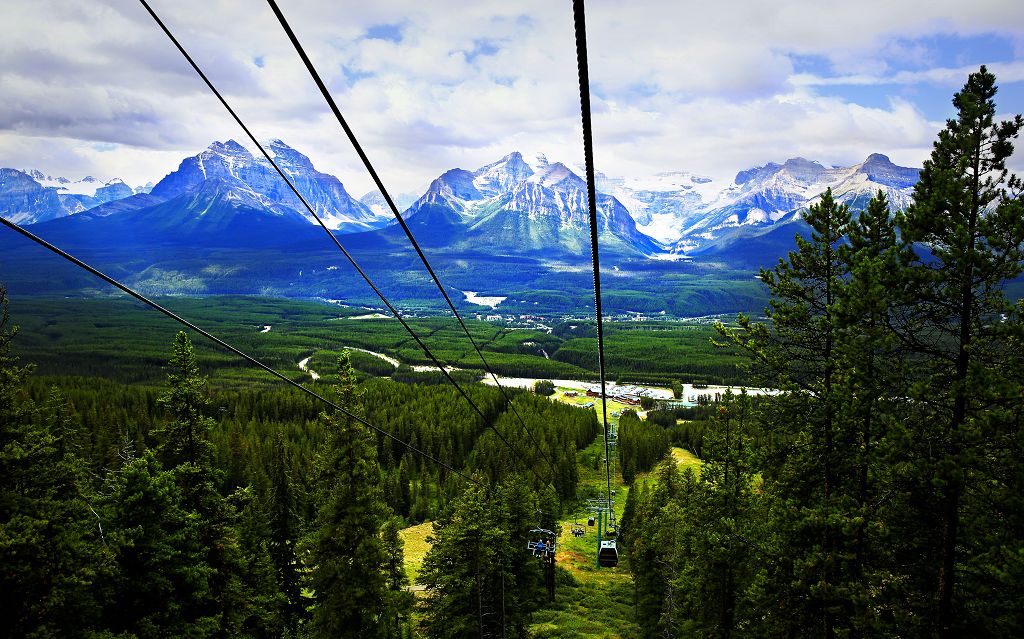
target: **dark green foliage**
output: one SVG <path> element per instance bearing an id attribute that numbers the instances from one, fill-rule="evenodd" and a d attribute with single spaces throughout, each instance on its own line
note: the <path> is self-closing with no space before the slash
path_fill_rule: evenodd
<path id="1" fill-rule="evenodd" d="M 627 484 L 632 483 L 637 472 L 644 472 L 649 470 L 668 453 L 670 445 L 669 435 L 663 427 L 649 420 L 641 420 L 633 410 L 626 410 L 619 419 L 618 434 L 618 452 L 623 480 Z"/>
<path id="2" fill-rule="evenodd" d="M 555 392 L 555 384 L 549 380 L 538 380 L 534 385 L 534 391 L 537 395 L 546 396 L 552 396 Z"/>
<path id="3" fill-rule="evenodd" d="M 106 595 L 102 627 L 114 633 L 130 633 L 139 637 L 188 636 L 215 636 L 220 624 L 219 614 L 210 606 L 213 594 L 209 589 L 213 574 L 199 540 L 198 521 L 182 508 L 182 495 L 173 475 L 164 470 L 150 451 L 137 458 L 128 457 L 123 467 L 109 474 L 105 487 L 104 512 L 104 536 L 114 558 L 116 569 L 101 589 Z"/>
<path id="4" fill-rule="evenodd" d="M 629 490 L 621 528 L 637 590 L 638 618 L 645 636 L 734 636 L 756 616 L 755 581 L 769 559 L 756 541 L 763 532 L 758 529 L 759 501 L 754 490 L 753 435 L 756 427 L 749 397 L 727 395 L 718 409 L 706 443 L 706 459 L 699 479 L 688 469 L 681 474 L 671 459 L 664 460 L 656 470 L 654 484 L 635 485 Z"/>
<path id="5" fill-rule="evenodd" d="M 335 634 L 341 628 L 369 628 L 382 637 L 411 633 L 410 607 L 413 601 L 401 562 L 400 523 L 384 504 L 412 520 L 442 513 L 459 490 L 459 479 L 391 441 L 340 417 L 318 418 L 320 405 L 293 390 L 209 388 L 187 335 L 175 337 L 166 388 L 128 386 L 93 378 L 33 379 L 6 354 L 11 331 L 4 332 L 4 422 L 5 470 L 23 477 L 3 485 L 40 485 L 25 494 L 33 499 L 18 503 L 9 491 L 0 491 L 8 508 L 46 508 L 46 538 L 30 535 L 25 517 L 2 529 L 13 555 L 4 578 L 23 579 L 25 586 L 10 586 L 27 597 L 5 597 L 5 623 L 20 624 L 15 634 L 75 637 L 93 632 L 150 636 L 210 636 L 275 637 L 285 634 Z M 511 392 L 519 417 L 511 413 L 501 392 L 492 387 L 468 385 L 466 391 L 524 457 L 520 463 L 448 385 L 410 386 L 377 379 L 355 387 L 355 371 L 345 367 L 340 402 L 362 397 L 368 418 L 400 438 L 466 472 L 478 463 L 502 480 L 531 468 L 538 474 L 509 485 L 499 518 L 525 542 L 525 531 L 535 525 L 536 491 L 549 482 L 570 499 L 576 487 L 575 451 L 588 445 L 599 431 L 594 413 L 523 393 Z M 543 599 L 543 583 L 533 562 L 521 555 L 519 543 L 504 542 L 505 569 L 531 583 L 525 591 L 506 593 L 509 632 L 525 633 L 526 613 Z M 43 552 L 61 578 L 40 582 L 38 566 L 44 563 Z M 300 566 L 297 540 L 305 536 L 309 550 Z M 546 511 L 558 510 L 554 492 L 547 488 Z M 68 402 L 49 394 L 54 383 L 67 391 Z M 313 598 L 304 597 L 300 588 L 304 574 Z M 31 448 L 6 445 L 27 440 Z"/>
<path id="6" fill-rule="evenodd" d="M 401 520 L 393 516 L 385 524 L 381 533 L 381 539 L 384 550 L 385 560 L 383 568 L 389 599 L 387 607 L 389 618 L 381 622 L 389 629 L 389 636 L 395 636 L 407 628 L 415 601 L 414 595 L 409 589 L 410 583 L 405 571 L 403 550 L 404 544 L 399 534 L 401 527 Z"/>
<path id="7" fill-rule="evenodd" d="M 915 189 L 914 203 L 900 220 L 904 241 L 913 244 L 914 253 L 907 259 L 904 271 L 906 292 L 915 306 L 898 328 L 914 359 L 919 381 L 910 389 L 918 410 L 908 434 L 914 442 L 928 443 L 928 455 L 914 467 L 915 501 L 924 507 L 920 514 L 925 525 L 938 531 L 937 536 L 918 540 L 920 553 L 928 558 L 918 567 L 932 584 L 934 596 L 920 602 L 919 615 L 928 621 L 925 628 L 944 636 L 955 636 L 982 622 L 970 594 L 958 592 L 964 583 L 963 576 L 983 571 L 990 550 L 982 542 L 989 541 L 988 519 L 972 502 L 977 499 L 988 500 L 986 485 L 1003 480 L 986 461 L 1002 443 L 996 433 L 1015 426 L 1001 408 L 1020 401 L 1019 389 L 1004 381 L 1013 360 L 1008 359 L 1012 308 L 1001 292 L 1007 281 L 1021 274 L 1024 231 L 1019 179 L 1008 175 L 1004 164 L 1013 152 L 1013 141 L 1024 123 L 1020 115 L 998 122 L 995 118 L 995 78 L 984 67 L 970 76 L 964 88 L 953 97 L 957 114 L 940 133 Z M 923 451 L 910 448 L 905 452 L 912 458 L 923 457 Z M 980 608 L 994 613 L 991 600 Z"/>
<path id="8" fill-rule="evenodd" d="M 1003 168 L 1022 123 L 1021 117 L 994 121 L 994 79 L 983 67 L 953 100 L 959 114 L 941 134 L 916 188 L 914 205 L 894 222 L 881 192 L 855 220 L 826 193 L 804 217 L 814 232 L 762 279 L 773 294 L 766 325 L 741 316 L 738 329 L 718 328 L 730 343 L 747 351 L 759 383 L 781 390 L 757 403 L 727 397 L 716 420 L 707 420 L 704 406 L 671 415 L 687 421 L 672 428 L 673 439 L 698 451 L 705 461 L 700 482 L 662 466 L 653 486 L 638 487 L 623 523 L 646 636 L 1015 636 L 1021 634 L 1021 486 L 1022 308 L 1009 306 L 1003 294 L 1008 281 L 1022 273 L 1024 231 L 1019 182 Z M 669 425 L 669 414 L 651 413 L 650 421 Z"/>
<path id="9" fill-rule="evenodd" d="M 204 413 L 211 402 L 206 389 L 207 380 L 200 375 L 190 340 L 184 332 L 179 332 L 175 339 L 169 364 L 168 389 L 157 401 L 171 419 L 170 423 L 152 433 L 156 443 L 155 450 L 162 463 L 174 477 L 181 493 L 181 506 L 194 522 L 193 541 L 198 543 L 202 564 L 209 569 L 206 587 L 194 610 L 186 610 L 185 615 L 214 619 L 215 626 L 237 635 L 248 625 L 263 626 L 262 622 L 251 617 L 265 615 L 265 610 L 254 608 L 255 600 L 271 597 L 270 593 L 250 591 L 243 579 L 246 563 L 236 527 L 238 512 L 217 489 L 223 484 L 224 472 L 214 466 L 214 447 L 208 438 L 215 421 Z M 258 566 L 252 565 L 270 557 L 250 556 L 249 560 L 250 578 L 259 584 Z M 259 553 L 259 548 L 247 548 L 249 553 Z"/>
<path id="10" fill-rule="evenodd" d="M 99 615 L 99 606 L 94 589 L 103 569 L 104 550 L 97 546 L 99 534 L 88 495 L 86 465 L 77 453 L 77 438 L 72 409 L 55 389 L 40 410 L 24 396 L 22 387 L 31 368 L 22 366 L 9 354 L 10 344 L 17 331 L 9 325 L 6 291 L 0 286 L 0 555 L 3 559 L 0 571 L 0 631 L 6 636 L 56 637 L 83 636 Z"/>
<path id="11" fill-rule="evenodd" d="M 440 373 L 414 374 L 407 366 L 432 364 L 396 321 L 385 319 L 349 320 L 368 311 L 294 300 L 222 296 L 197 299 L 161 298 L 160 303 L 210 329 L 225 340 L 298 381 L 310 381 L 310 376 L 299 371 L 296 364 L 312 354 L 309 366 L 328 384 L 338 355 L 346 346 L 364 349 L 399 359 L 403 365 L 400 370 L 382 359 L 360 351 L 351 351 L 352 366 L 362 374 L 418 383 L 439 382 Z M 166 344 L 176 334 L 176 324 L 132 302 L 116 298 L 77 299 L 70 305 L 65 299 L 20 298 L 16 315 L 24 330 L 16 346 L 18 353 L 38 365 L 40 374 L 75 374 L 99 376 L 125 383 L 159 385 L 165 377 L 158 367 L 166 365 Z M 745 378 L 738 355 L 713 348 L 707 339 L 714 333 L 709 325 L 678 321 L 606 322 L 607 365 L 626 381 L 669 385 L 673 380 L 742 383 Z M 505 376 L 558 379 L 592 379 L 598 367 L 592 342 L 578 338 L 594 337 L 594 322 L 556 324 L 552 333 L 518 329 L 467 319 L 467 324 L 495 372 Z M 477 379 L 484 366 L 458 326 L 443 318 L 411 318 L 410 324 L 442 362 L 467 370 L 453 372 L 459 381 Z M 231 355 L 201 341 L 195 344 L 197 362 L 217 387 L 251 388 L 276 384 L 266 373 L 253 369 Z"/>
<path id="12" fill-rule="evenodd" d="M 304 560 L 309 570 L 308 586 L 313 594 L 312 631 L 318 637 L 393 637 L 397 616 L 384 569 L 388 554 L 380 535 L 387 514 L 372 436 L 366 427 L 348 415 L 325 414 L 321 416 L 326 428 L 326 437 L 314 460 L 314 499 L 316 514 L 311 531 L 304 543 Z M 355 387 L 355 375 L 347 356 L 343 354 L 339 361 L 339 383 L 335 388 L 335 402 L 352 414 L 364 414 L 362 395 Z"/>
<path id="13" fill-rule="evenodd" d="M 543 582 L 539 561 L 526 552 L 530 529 L 539 526 L 554 530 L 554 521 L 538 521 L 532 506 L 536 503 L 526 483 L 514 476 L 492 490 L 482 485 L 468 484 L 434 525 L 431 548 L 424 561 L 419 580 L 426 588 L 427 597 L 424 603 L 424 629 L 430 638 L 490 637 L 524 637 L 527 617 L 543 600 Z"/>
<path id="14" fill-rule="evenodd" d="M 286 610 L 289 602 L 286 589 L 280 587 L 277 578 L 276 564 L 270 550 L 272 536 L 266 505 L 251 487 L 237 489 L 230 497 L 231 504 L 237 513 L 237 532 L 241 558 L 238 573 L 244 594 L 243 611 L 233 630 L 238 636 L 261 637 L 279 637 L 288 626 L 289 618 Z"/>
<path id="15" fill-rule="evenodd" d="M 165 408 L 172 420 L 164 427 L 152 433 L 157 442 L 155 449 L 162 464 L 169 469 L 186 463 L 202 466 L 211 463 L 212 447 L 208 439 L 208 433 L 214 421 L 204 414 L 211 401 L 206 392 L 207 381 L 200 374 L 195 357 L 195 352 L 186 333 L 182 331 L 175 336 L 172 355 L 168 363 L 170 370 L 167 377 L 169 389 L 156 401 Z"/>
<path id="16" fill-rule="evenodd" d="M 501 414 L 494 425 L 516 453 L 512 454 L 493 432 L 485 432 L 479 439 L 470 459 L 472 467 L 484 472 L 494 482 L 510 473 L 521 473 L 535 483 L 537 491 L 546 486 L 552 486 L 563 500 L 575 496 L 578 479 L 576 464 L 576 451 L 585 448 L 598 434 L 600 430 L 595 412 L 547 400 L 528 393 L 515 395 L 513 400 L 519 417 L 523 418 L 523 423 L 510 411 Z"/>
<path id="17" fill-rule="evenodd" d="M 296 494 L 296 483 L 292 475 L 291 455 L 283 434 L 279 430 L 275 435 L 267 470 L 268 480 L 267 549 L 274 569 L 277 588 L 284 598 L 281 621 L 284 628 L 294 631 L 304 613 L 304 604 L 301 598 L 301 589 L 296 546 L 300 535 L 301 515 Z"/>

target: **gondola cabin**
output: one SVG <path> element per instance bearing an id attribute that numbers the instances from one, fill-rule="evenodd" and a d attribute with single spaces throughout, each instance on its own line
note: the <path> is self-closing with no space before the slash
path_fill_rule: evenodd
<path id="1" fill-rule="evenodd" d="M 603 540 L 601 543 L 598 555 L 598 564 L 602 567 L 616 567 L 618 562 L 617 542 L 613 540 Z"/>

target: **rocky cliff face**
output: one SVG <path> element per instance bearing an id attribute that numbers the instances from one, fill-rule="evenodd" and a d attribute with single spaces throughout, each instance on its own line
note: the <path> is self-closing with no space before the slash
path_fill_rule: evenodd
<path id="1" fill-rule="evenodd" d="M 43 186 L 29 174 L 15 169 L 3 168 L 0 172 L 0 216 L 21 225 L 32 224 L 67 216 L 83 211 L 86 207 L 76 198 L 67 194 L 60 194 L 56 188 Z"/>

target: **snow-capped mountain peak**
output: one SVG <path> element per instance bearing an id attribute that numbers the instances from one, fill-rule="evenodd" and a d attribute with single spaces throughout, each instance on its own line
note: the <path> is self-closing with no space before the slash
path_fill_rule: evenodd
<path id="1" fill-rule="evenodd" d="M 266 143 L 265 146 L 268 150 L 275 161 L 281 168 L 289 172 L 296 171 L 315 171 L 313 164 L 309 157 L 301 153 L 280 140 L 275 138 Z"/>
<path id="2" fill-rule="evenodd" d="M 114 178 L 105 182 L 90 175 L 78 180 L 72 180 L 66 177 L 47 175 L 38 170 L 26 170 L 22 172 L 33 178 L 42 187 L 55 189 L 58 193 L 63 194 L 81 196 L 92 198 L 97 196 L 97 191 L 105 187 L 114 187 L 125 184 L 120 178 Z M 101 194 L 99 199 L 104 199 Z"/>
<path id="3" fill-rule="evenodd" d="M 212 180 L 220 180 L 225 183 L 213 191 L 224 201 L 240 206 L 260 207 L 278 215 L 300 216 L 312 223 L 316 221 L 282 178 L 264 158 L 255 156 L 234 140 L 215 142 L 198 154 L 182 161 L 178 168 L 153 187 L 151 194 L 164 200 L 203 190 L 203 183 Z M 332 230 L 361 231 L 382 227 L 387 222 L 363 204 L 351 197 L 336 177 L 317 171 L 308 157 L 276 138 L 267 144 L 275 160 L 320 219 Z"/>
<path id="4" fill-rule="evenodd" d="M 871 154 L 864 162 L 848 167 L 826 167 L 819 163 L 800 158 L 792 158 L 781 164 L 773 162 L 737 173 L 733 185 L 724 190 L 713 200 L 702 205 L 690 224 L 682 230 L 681 237 L 675 246 L 677 251 L 687 252 L 742 227 L 761 227 L 801 218 L 801 211 L 818 201 L 825 190 L 831 188 L 837 201 L 848 206 L 855 211 L 864 208 L 869 200 L 880 190 L 885 193 L 893 210 L 905 209 L 911 201 L 913 186 L 918 178 L 919 169 L 896 166 L 883 154 Z"/>
<path id="5" fill-rule="evenodd" d="M 539 184 L 547 188 L 559 191 L 581 190 L 586 191 L 587 186 L 584 180 L 565 165 L 560 162 L 555 162 L 545 166 L 543 170 L 530 176 L 527 181 Z"/>
<path id="6" fill-rule="evenodd" d="M 521 153 L 516 150 L 495 162 L 484 166 L 472 173 L 474 185 L 477 191 L 486 196 L 493 196 L 507 191 L 517 184 L 533 175 L 534 171 L 525 161 Z"/>

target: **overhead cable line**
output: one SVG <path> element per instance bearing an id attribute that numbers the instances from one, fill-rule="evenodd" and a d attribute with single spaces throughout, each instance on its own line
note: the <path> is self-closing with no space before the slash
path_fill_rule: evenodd
<path id="1" fill-rule="evenodd" d="M 543 485 L 544 481 L 531 466 L 527 465 L 520 454 L 486 416 L 480 408 L 454 379 L 402 316 L 398 309 L 392 304 L 330 230 L 290 179 L 241 119 L 216 87 L 181 44 L 146 0 L 139 0 L 154 20 L 239 125 L 265 158 L 285 182 L 291 191 L 300 201 L 364 280 L 388 309 L 398 320 L 432 362 L 470 405 L 482 420 L 485 426 L 489 427 L 512 453 L 522 466 L 529 469 Z"/>
<path id="2" fill-rule="evenodd" d="M 605 461 L 608 497 L 611 502 L 611 484 L 609 430 L 607 414 L 607 400 L 602 309 L 598 239 L 598 227 L 593 148 L 590 95 L 584 7 L 584 0 L 573 0 L 574 24 L 580 92 L 583 136 L 589 211 L 589 218 L 595 298 L 595 309 L 597 328 L 602 407 L 604 422 Z"/>
<path id="3" fill-rule="evenodd" d="M 306 52 L 275 1 L 268 0 L 269 4 L 311 76 L 373 180 L 427 271 L 474 348 L 476 352 L 520 423 L 551 470 L 553 484 L 556 472 L 553 464 L 522 418 L 484 356 L 480 348 L 435 272 L 368 157 Z"/>
<path id="4" fill-rule="evenodd" d="M 428 460 L 439 465 L 466 480 L 485 487 L 482 483 L 456 469 L 426 452 L 399 438 L 319 394 L 305 387 L 258 360 L 134 290 L 15 223 L 0 217 L 0 223 L 47 249 L 165 315 L 214 342 L 220 346 L 310 396 L 339 411 L 343 414 Z"/>

